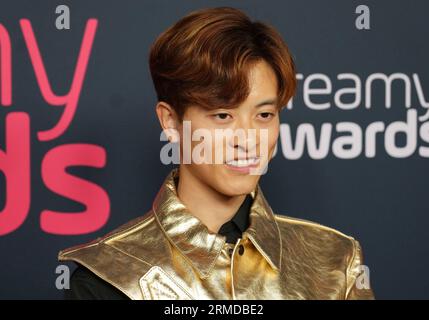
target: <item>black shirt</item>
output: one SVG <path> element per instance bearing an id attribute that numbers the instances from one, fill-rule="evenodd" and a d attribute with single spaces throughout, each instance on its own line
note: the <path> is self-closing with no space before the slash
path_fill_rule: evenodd
<path id="1" fill-rule="evenodd" d="M 85 300 L 122 300 L 129 299 L 126 295 L 112 285 L 97 276 L 85 267 L 79 265 L 73 273 L 70 280 L 70 289 L 65 291 L 65 299 L 78 300 L 84 299 Z M 220 234 L 226 236 L 226 242 L 235 244 L 237 240 L 248 227 L 249 225 L 249 214 L 253 199 L 249 193 L 232 219 L 222 225 L 218 232 Z"/>

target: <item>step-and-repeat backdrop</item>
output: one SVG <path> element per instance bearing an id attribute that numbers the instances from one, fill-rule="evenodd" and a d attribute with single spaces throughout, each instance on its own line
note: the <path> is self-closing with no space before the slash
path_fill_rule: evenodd
<path id="1" fill-rule="evenodd" d="M 298 91 L 281 115 L 281 129 L 275 156 L 260 183 L 269 202 L 276 213 L 315 221 L 336 228 L 360 241 L 364 250 L 365 264 L 369 267 L 371 283 L 377 298 L 429 298 L 429 238 L 429 66 L 429 27 L 427 21 L 428 1 L 281 1 L 104 1 L 31 1 L 1 0 L 0 9 L 0 298 L 62 298 L 63 292 L 57 278 L 65 271 L 57 259 L 58 250 L 94 239 L 131 219 L 147 212 L 164 178 L 173 167 L 161 164 L 160 151 L 165 142 L 160 140 L 160 126 L 155 114 L 156 98 L 148 67 L 149 47 L 159 34 L 176 21 L 195 9 L 225 5 L 241 9 L 253 19 L 266 22 L 277 28 L 289 45 L 297 66 Z"/>

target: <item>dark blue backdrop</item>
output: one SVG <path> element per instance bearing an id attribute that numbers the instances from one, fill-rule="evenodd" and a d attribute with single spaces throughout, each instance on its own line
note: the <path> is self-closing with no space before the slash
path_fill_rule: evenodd
<path id="1" fill-rule="evenodd" d="M 376 297 L 388 299 L 428 298 L 429 282 L 428 199 L 429 175 L 428 165 L 429 127 L 424 116 L 429 106 L 429 74 L 427 59 L 429 52 L 427 15 L 429 5 L 428 1 L 269 1 L 76 1 L 13 1 L 1 0 L 0 5 L 0 22 L 9 33 L 12 45 L 13 102 L 10 107 L 0 106 L 0 149 L 5 150 L 5 119 L 7 114 L 20 111 L 27 113 L 31 120 L 31 206 L 27 218 L 17 230 L 0 237 L 0 298 L 61 298 L 62 292 L 55 288 L 57 253 L 60 249 L 90 240 L 147 211 L 165 176 L 172 167 L 162 165 L 159 159 L 160 129 L 154 110 L 156 99 L 148 68 L 148 54 L 150 45 L 160 33 L 177 20 L 194 9 L 224 5 L 240 8 L 253 18 L 272 24 L 282 33 L 292 52 L 301 78 L 292 108 L 283 111 L 281 142 L 267 174 L 261 181 L 262 190 L 276 213 L 315 221 L 336 228 L 361 242 Z M 110 201 L 110 218 L 99 231 L 79 236 L 62 236 L 43 232 L 40 225 L 40 212 L 45 209 L 68 212 L 85 210 L 82 204 L 56 194 L 47 188 L 41 176 L 41 163 L 47 152 L 57 146 L 70 143 L 88 143 L 101 146 L 106 150 L 106 165 L 102 168 L 74 167 L 67 171 L 99 185 L 108 193 Z M 62 113 L 62 108 L 49 106 L 41 95 L 19 24 L 21 17 L 31 21 L 54 92 L 64 95 L 69 89 L 86 22 L 90 18 L 98 18 L 98 26 L 75 117 L 67 130 L 57 139 L 43 142 L 37 139 L 36 132 L 54 127 Z M 396 148 L 390 144 L 387 129 L 377 134 L 374 144 L 376 156 L 368 156 L 364 150 L 372 145 L 365 134 L 369 125 L 378 121 L 387 127 L 396 121 L 405 122 L 410 111 L 415 110 L 420 118 L 407 135 L 403 132 L 396 135 Z M 368 79 L 377 74 L 388 77 L 397 73 L 401 79 L 391 82 L 391 108 L 386 107 L 385 82 L 379 80 L 370 85 L 371 108 L 365 108 Z M 69 5 L 71 16 L 71 30 L 55 29 L 55 8 L 61 4 Z M 301 153 L 296 150 L 296 138 L 303 130 L 314 130 L 318 151 L 311 150 L 307 140 Z M 357 30 L 355 23 L 358 16 L 355 10 L 362 3 L 370 8 L 370 30 Z M 341 88 L 356 86 L 356 82 L 361 84 L 358 92 L 341 98 L 343 103 L 357 102 L 355 108 L 344 110 L 334 98 Z M 349 130 L 356 133 L 351 139 L 356 149 L 349 151 L 332 142 L 340 136 L 350 135 Z M 4 176 L 0 173 L 0 208 L 4 207 L 6 186 Z M 330 83 L 332 88 L 323 94 L 306 97 L 309 88 L 329 88 Z M 328 103 L 325 110 L 317 110 L 312 104 Z M 407 109 L 406 96 L 408 82 L 411 104 Z M 410 154 L 399 148 L 411 144 Z M 355 74 L 346 80 L 341 79 L 343 74 Z M 341 132 L 342 125 L 348 132 Z"/>

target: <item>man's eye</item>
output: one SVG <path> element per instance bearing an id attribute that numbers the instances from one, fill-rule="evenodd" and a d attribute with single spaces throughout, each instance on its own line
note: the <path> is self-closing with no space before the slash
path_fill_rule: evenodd
<path id="1" fill-rule="evenodd" d="M 264 120 L 267 119 L 272 119 L 270 118 L 274 117 L 274 113 L 268 112 L 263 112 L 259 114 Z"/>
<path id="2" fill-rule="evenodd" d="M 227 113 L 217 113 L 219 114 L 214 114 L 213 116 L 218 119 L 221 120 L 225 120 L 229 118 L 227 117 L 231 116 Z"/>

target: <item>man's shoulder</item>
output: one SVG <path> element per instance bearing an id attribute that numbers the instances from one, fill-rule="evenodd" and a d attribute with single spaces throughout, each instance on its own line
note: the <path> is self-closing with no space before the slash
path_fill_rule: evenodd
<path id="1" fill-rule="evenodd" d="M 102 273 L 114 272 L 111 266 L 114 263 L 118 271 L 121 268 L 125 269 L 134 268 L 137 270 L 143 270 L 150 269 L 159 257 L 164 254 L 168 248 L 167 242 L 155 218 L 152 209 L 145 214 L 131 220 L 108 233 L 89 242 L 73 246 L 58 252 L 58 261 L 73 261 L 85 267 L 99 276 Z"/>
<path id="2" fill-rule="evenodd" d="M 341 255 L 353 255 L 356 248 L 359 244 L 355 239 L 355 238 L 340 231 L 334 228 L 312 221 L 288 216 L 279 214 L 274 214 L 283 242 L 287 242 L 289 245 L 293 243 L 299 247 L 309 250 L 314 249 L 314 251 L 323 252 L 336 252 Z"/>
<path id="3" fill-rule="evenodd" d="M 353 237 L 346 234 L 334 228 L 321 224 L 317 222 L 304 219 L 300 218 L 293 217 L 286 215 L 278 214 L 274 214 L 276 221 L 281 228 L 293 228 L 297 229 L 298 228 L 302 230 L 302 231 L 327 234 L 337 237 L 349 240 L 355 239 Z"/>
<path id="4" fill-rule="evenodd" d="M 141 277 L 147 272 L 159 261 L 164 257 L 168 246 L 152 212 L 154 211 L 149 211 L 144 215 L 134 219 L 124 224 L 103 236 L 97 238 L 90 242 L 74 246 L 60 251 L 58 255 L 58 260 L 63 261 L 72 261 L 84 267 L 97 277 L 112 285 L 129 297 L 135 299 L 141 299 L 141 291 L 136 283 L 138 284 Z"/>
<path id="5" fill-rule="evenodd" d="M 154 234 L 157 234 L 157 228 L 153 214 L 151 210 L 142 216 L 133 219 L 125 223 L 104 235 L 97 238 L 91 241 L 73 246 L 60 251 L 58 256 L 60 260 L 64 260 L 66 258 L 74 255 L 82 251 L 89 250 L 99 247 L 106 246 L 115 247 L 120 242 L 124 243 L 133 241 L 140 234 L 147 234 L 152 229 Z"/>
<path id="6" fill-rule="evenodd" d="M 290 217 L 283 215 L 275 214 L 275 219 L 277 223 L 281 237 L 283 259 L 290 270 L 294 272 L 304 267 L 308 275 L 313 270 L 313 279 L 318 279 L 322 283 L 326 281 L 330 282 L 334 279 L 338 280 L 342 278 L 345 279 L 345 299 L 373 299 L 374 297 L 372 290 L 358 290 L 355 285 L 356 281 L 365 269 L 363 263 L 363 256 L 360 244 L 355 238 L 338 230 L 312 221 Z M 344 277 L 337 278 L 342 273 L 344 273 Z"/>

